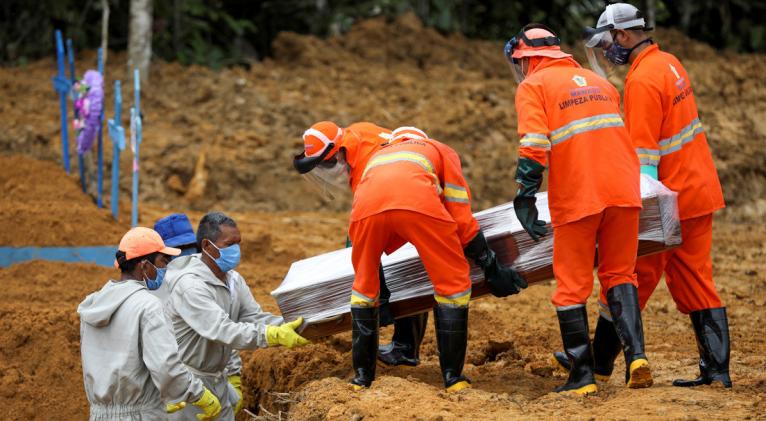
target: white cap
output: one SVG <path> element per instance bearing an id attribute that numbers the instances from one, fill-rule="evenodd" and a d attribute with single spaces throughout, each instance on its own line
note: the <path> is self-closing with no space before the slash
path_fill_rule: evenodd
<path id="1" fill-rule="evenodd" d="M 606 6 L 605 10 L 600 16 L 595 29 L 597 33 L 585 42 L 587 47 L 594 47 L 605 37 L 610 39 L 608 30 L 598 31 L 604 29 L 608 26 L 612 29 L 627 29 L 640 27 L 646 29 L 646 24 L 641 11 L 633 5 L 626 3 L 614 3 Z"/>

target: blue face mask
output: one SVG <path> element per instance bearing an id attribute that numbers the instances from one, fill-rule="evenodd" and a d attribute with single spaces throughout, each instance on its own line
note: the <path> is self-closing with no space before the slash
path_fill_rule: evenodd
<path id="1" fill-rule="evenodd" d="M 164 280 L 167 268 L 158 268 L 152 264 L 155 268 L 156 272 L 156 275 L 155 279 L 146 279 L 146 285 L 149 290 L 155 290 L 159 289 L 162 284 Z"/>
<path id="2" fill-rule="evenodd" d="M 234 244 L 228 247 L 223 248 L 219 248 L 211 242 L 211 244 L 220 252 L 220 258 L 214 259 L 208 254 L 209 257 L 214 260 L 221 271 L 225 273 L 237 267 L 240 262 L 241 255 L 239 244 Z"/>

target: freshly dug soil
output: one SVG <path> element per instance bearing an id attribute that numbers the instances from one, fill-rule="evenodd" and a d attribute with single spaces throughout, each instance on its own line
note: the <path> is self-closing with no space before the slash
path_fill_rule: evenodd
<path id="1" fill-rule="evenodd" d="M 205 210 L 213 206 L 233 210 L 347 210 L 347 201 L 324 203 L 292 169 L 290 160 L 301 148 L 300 134 L 312 123 L 329 118 L 343 125 L 367 119 L 385 126 L 415 125 L 455 148 L 461 155 L 465 172 L 474 194 L 475 211 L 513 198 L 515 184 L 510 178 L 515 167 L 517 142 L 514 102 L 515 86 L 502 53 L 502 42 L 469 40 L 457 35 L 444 36 L 424 26 L 411 14 L 392 21 L 378 18 L 360 22 L 344 35 L 326 40 L 283 32 L 274 43 L 275 58 L 253 64 L 249 69 L 235 68 L 214 72 L 205 68 L 156 61 L 152 63 L 151 84 L 143 87 L 144 142 L 142 146 L 142 202 Z M 766 151 L 761 146 L 766 140 L 766 78 L 761 76 L 766 56 L 719 52 L 673 31 L 658 30 L 655 37 L 663 48 L 678 55 L 692 78 L 702 120 L 714 154 L 728 205 L 737 207 L 726 212 L 737 219 L 762 218 L 766 215 Z M 0 104 L 0 152 L 19 152 L 59 162 L 60 148 L 58 99 L 48 82 L 56 67 L 52 58 L 34 62 L 23 68 L 0 68 L 0 95 L 8 100 Z M 111 53 L 107 69 L 107 118 L 114 116 L 112 80 L 123 80 L 125 127 L 132 99 L 131 78 L 127 76 L 124 53 Z M 78 69 L 95 66 L 95 54 L 87 51 L 78 57 Z M 130 151 L 124 152 L 120 161 L 123 175 L 130 171 Z M 566 48 L 585 64 L 580 46 Z M 123 193 L 129 192 L 130 177 L 121 177 Z M 111 161 L 111 143 L 105 139 L 107 166 Z M 621 73 L 610 77 L 618 87 L 622 85 Z"/>
<path id="2" fill-rule="evenodd" d="M 113 220 L 109 211 L 105 209 L 98 209 L 90 197 L 82 192 L 78 179 L 73 176 L 67 176 L 62 167 L 52 162 L 37 160 L 27 156 L 19 155 L 8 156 L 0 155 L 0 190 L 3 196 L 0 205 L 0 245 L 9 246 L 64 246 L 79 245 L 84 246 L 117 244 L 128 227 Z"/>
<path id="3" fill-rule="evenodd" d="M 422 347 L 422 365 L 416 368 L 378 368 L 378 379 L 370 390 L 352 394 L 346 384 L 351 375 L 350 334 L 342 334 L 293 351 L 279 348 L 243 352 L 246 403 L 249 410 L 271 420 L 267 413 L 287 415 L 294 420 L 353 419 L 506 419 L 521 416 L 532 418 L 620 419 L 633 418 L 668 419 L 713 418 L 758 419 L 766 408 L 766 342 L 761 334 L 766 300 L 766 251 L 762 248 L 766 229 L 758 225 L 741 225 L 718 221 L 715 226 L 713 253 L 716 279 L 730 315 L 732 343 L 731 370 L 735 387 L 731 390 L 709 387 L 687 390 L 669 386 L 674 377 L 696 375 L 697 354 L 689 319 L 676 311 L 664 285 L 658 289 L 644 314 L 647 348 L 655 378 L 656 386 L 645 390 L 626 390 L 623 385 L 624 364 L 619 360 L 614 376 L 595 397 L 583 398 L 552 394 L 551 389 L 565 380 L 549 363 L 550 352 L 561 347 L 555 313 L 549 302 L 553 284 L 537 285 L 507 299 L 486 298 L 472 303 L 466 374 L 472 378 L 474 389 L 454 396 L 443 393 L 431 320 Z M 76 306 L 87 294 L 100 288 L 117 271 L 93 265 L 35 261 L 0 269 L 0 284 L 5 292 L 0 298 L 0 406 L 9 409 L 6 420 L 87 419 L 87 404 L 83 391 Z M 292 261 L 340 246 L 346 224 L 342 215 L 315 213 L 233 213 L 244 235 L 242 272 L 258 301 L 270 312 L 278 309 L 269 294 L 280 282 Z M 592 329 L 596 316 L 595 293 L 590 302 Z M 151 218 L 163 216 L 166 210 L 146 209 Z M 381 341 L 387 341 L 391 330 L 385 327 Z M 192 213 L 194 223 L 202 214 Z"/>
<path id="4" fill-rule="evenodd" d="M 351 376 L 350 334 L 339 335 L 299 350 L 272 349 L 254 352 L 245 357 L 245 380 L 253 398 L 265 406 L 260 415 L 283 413 L 296 420 L 368 419 L 373 420 L 406 419 L 423 420 L 539 418 L 608 419 L 758 419 L 766 408 L 765 340 L 758 334 L 763 322 L 766 252 L 762 247 L 765 228 L 718 223 L 715 228 L 715 278 L 730 317 L 732 343 L 731 366 L 734 388 L 729 391 L 717 386 L 692 389 L 675 388 L 670 384 L 674 378 L 697 376 L 698 355 L 689 319 L 677 311 L 663 283 L 644 312 L 647 353 L 652 364 L 655 386 L 645 390 L 631 390 L 624 387 L 624 362 L 619 357 L 614 375 L 596 396 L 585 398 L 551 393 L 554 387 L 565 382 L 565 376 L 555 370 L 549 359 L 551 351 L 562 348 L 555 311 L 549 301 L 554 288 L 553 284 L 534 286 L 517 296 L 504 299 L 488 298 L 472 302 L 466 374 L 473 379 L 473 389 L 457 395 L 444 393 L 441 381 L 431 321 L 421 351 L 422 364 L 416 368 L 378 368 L 378 379 L 368 391 L 352 392 L 347 383 Z M 589 304 L 592 333 L 596 322 L 596 286 Z"/>

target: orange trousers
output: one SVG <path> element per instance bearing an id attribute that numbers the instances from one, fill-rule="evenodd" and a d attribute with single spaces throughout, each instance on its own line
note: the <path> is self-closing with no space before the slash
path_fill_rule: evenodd
<path id="1" fill-rule="evenodd" d="M 457 224 L 412 211 L 402 210 L 388 210 L 351 223 L 349 233 L 353 245 L 352 252 L 352 261 L 355 272 L 351 301 L 353 306 L 361 307 L 370 306 L 377 306 L 380 284 L 378 271 L 381 255 L 385 252 L 390 254 L 407 242 L 412 243 L 417 250 L 435 290 L 435 297 L 438 303 L 462 306 L 467 305 L 471 294 L 470 268 L 463 252 L 463 248 L 457 233 Z"/>
<path id="2" fill-rule="evenodd" d="M 722 303 L 716 289 L 712 275 L 712 262 L 710 252 L 712 244 L 712 223 L 713 213 L 706 215 L 681 221 L 681 229 L 683 244 L 679 247 L 665 252 L 639 258 L 636 265 L 640 306 L 643 310 L 659 282 L 664 271 L 667 286 L 676 304 L 677 309 L 683 314 L 706 309 L 721 307 Z M 601 303 L 606 303 L 605 290 L 601 290 Z"/>
<path id="3" fill-rule="evenodd" d="M 598 277 L 603 291 L 624 283 L 637 284 L 634 268 L 636 261 L 638 242 L 638 228 L 640 208 L 632 207 L 608 207 L 601 212 L 554 228 L 553 259 L 553 270 L 557 285 L 551 301 L 557 307 L 562 307 L 585 304 L 593 289 L 593 268 L 596 256 L 596 247 L 598 243 Z"/>

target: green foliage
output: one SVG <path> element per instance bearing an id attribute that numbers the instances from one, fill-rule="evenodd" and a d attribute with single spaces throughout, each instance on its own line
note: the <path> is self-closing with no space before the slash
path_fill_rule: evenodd
<path id="1" fill-rule="evenodd" d="M 257 31 L 254 23 L 247 19 L 234 17 L 225 7 L 225 2 L 221 0 L 175 0 L 171 1 L 157 1 L 155 12 L 159 17 L 171 16 L 167 31 L 156 31 L 153 45 L 156 53 L 163 57 L 174 58 L 185 64 L 197 64 L 218 68 L 229 65 L 242 63 L 252 47 L 247 43 L 248 39 L 255 36 Z"/>
<path id="2" fill-rule="evenodd" d="M 281 30 L 325 36 L 343 33 L 359 20 L 375 16 L 395 17 L 407 12 L 415 12 L 425 24 L 445 33 L 460 32 L 467 36 L 489 39 L 508 39 L 528 22 L 541 22 L 555 29 L 565 42 L 574 43 L 579 39 L 583 26 L 594 24 L 606 2 L 602 0 L 537 0 L 533 2 L 497 0 L 166 0 L 154 0 L 154 30 L 153 49 L 155 56 L 188 64 L 199 64 L 215 68 L 246 63 L 270 54 L 272 41 Z M 72 39 L 78 49 L 95 48 L 100 44 L 101 1 L 97 0 L 1 0 L 0 5 L 0 64 L 15 64 L 53 53 L 53 29 L 60 28 Z M 766 24 L 762 18 L 766 12 L 766 2 L 743 0 L 628 0 L 644 10 L 649 2 L 654 2 L 658 26 L 676 27 L 693 37 L 718 47 L 747 52 L 766 52 Z M 127 43 L 130 0 L 108 0 L 110 5 L 109 46 L 113 49 L 125 49 Z"/>

